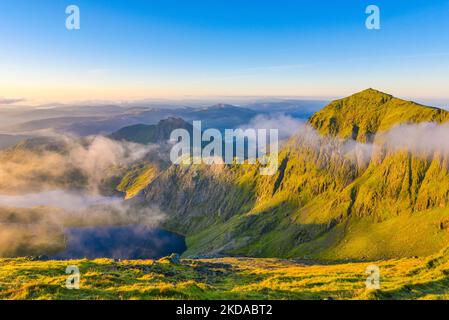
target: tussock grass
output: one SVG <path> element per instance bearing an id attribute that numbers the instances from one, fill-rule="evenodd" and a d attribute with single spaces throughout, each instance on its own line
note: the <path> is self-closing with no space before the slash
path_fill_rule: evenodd
<path id="1" fill-rule="evenodd" d="M 228 258 L 195 260 L 185 259 L 179 264 L 173 264 L 165 259 L 158 260 L 114 261 L 109 259 L 62 261 L 35 261 L 24 258 L 0 260 L 0 299 L 7 299 L 328 299 L 449 299 L 449 249 L 429 258 L 418 258 L 357 263 L 309 265 L 291 260 L 244 258 Z M 366 290 L 366 268 L 373 264 L 379 266 L 381 274 L 381 290 Z M 80 290 L 70 290 L 65 287 L 66 275 L 65 270 L 68 265 L 77 265 L 81 273 Z"/>

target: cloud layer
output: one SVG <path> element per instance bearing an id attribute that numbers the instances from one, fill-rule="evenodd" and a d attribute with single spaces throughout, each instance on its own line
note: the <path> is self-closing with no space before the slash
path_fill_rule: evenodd
<path id="1" fill-rule="evenodd" d="M 351 139 L 339 139 L 338 137 L 322 136 L 318 131 L 305 121 L 299 120 L 283 114 L 275 115 L 264 115 L 254 118 L 244 129 L 248 128 L 279 129 L 279 139 L 286 140 L 294 135 L 296 143 L 309 148 L 313 148 L 317 151 L 327 154 L 328 158 L 335 157 L 342 157 L 355 162 L 358 166 L 363 167 L 367 165 L 371 160 L 374 154 L 378 154 L 378 152 L 388 152 L 392 153 L 402 151 L 406 151 L 411 153 L 416 156 L 426 157 L 430 157 L 436 154 L 444 156 L 449 155 L 449 124 L 441 124 L 430 122 L 411 124 L 405 124 L 394 127 L 386 132 L 378 133 L 375 138 L 373 143 L 363 143 L 355 141 Z"/>
<path id="2" fill-rule="evenodd" d="M 114 186 L 108 179 L 122 173 L 133 163 L 142 159 L 149 153 L 156 150 L 157 146 L 114 141 L 105 137 L 97 136 L 81 140 L 66 136 L 61 136 L 48 140 L 32 140 L 0 153 L 0 256 L 8 256 L 50 254 L 62 249 L 64 244 L 63 238 L 64 228 L 70 226 L 90 226 L 136 224 L 155 227 L 166 217 L 158 208 L 136 206 L 120 197 L 102 195 L 104 184 Z"/>
<path id="3" fill-rule="evenodd" d="M 145 157 L 148 153 L 157 149 L 156 145 L 144 145 L 133 143 L 113 140 L 100 136 L 91 137 L 81 140 L 66 136 L 62 136 L 50 141 L 46 140 L 40 141 L 32 140 L 11 150 L 0 153 L 0 193 L 7 194 L 41 192 L 59 189 L 80 189 L 90 193 L 98 193 L 105 181 L 126 168 L 131 164 Z"/>
<path id="4" fill-rule="evenodd" d="M 1 98 L 0 96 L 0 105 L 8 105 L 18 103 L 24 101 L 24 99 L 20 98 L 15 98 L 17 99 L 11 98 Z"/>

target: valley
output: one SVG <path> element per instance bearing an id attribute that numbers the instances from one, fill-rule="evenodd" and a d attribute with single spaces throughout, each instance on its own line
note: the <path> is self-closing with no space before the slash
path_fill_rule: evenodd
<path id="1" fill-rule="evenodd" d="M 192 132 L 192 126 L 182 118 L 170 117 L 155 124 L 138 124 L 125 127 L 106 136 L 30 138 L 0 152 L 2 179 L 0 183 L 3 205 L 0 209 L 0 229 L 2 236 L 0 271 L 4 276 L 0 291 L 4 298 L 48 299 L 84 298 L 91 299 L 158 299 L 163 298 L 196 299 L 336 299 L 445 298 L 447 291 L 440 286 L 446 283 L 447 248 L 449 244 L 449 148 L 444 139 L 448 131 L 449 112 L 399 99 L 373 89 L 368 89 L 348 97 L 334 101 L 305 121 L 287 120 L 296 126 L 295 133 L 282 142 L 278 156 L 279 168 L 273 176 L 259 175 L 260 164 L 243 163 L 219 164 L 171 164 L 168 156 L 170 131 L 180 127 Z M 83 282 L 84 289 L 78 292 L 67 291 L 60 284 L 65 275 L 61 273 L 68 264 L 78 265 L 87 278 Z M 365 289 L 366 268 L 371 265 L 380 266 L 383 289 L 374 291 Z M 170 258 L 156 259 L 173 252 L 182 253 L 181 262 L 174 263 Z M 43 272 L 31 280 L 29 268 L 40 268 Z M 212 113 L 232 106 L 212 106 Z"/>

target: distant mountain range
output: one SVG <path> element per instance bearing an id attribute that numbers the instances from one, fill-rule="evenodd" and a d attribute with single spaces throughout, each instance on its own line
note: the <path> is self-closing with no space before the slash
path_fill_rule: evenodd
<path id="1" fill-rule="evenodd" d="M 0 110 L 0 127 L 5 132 L 20 133 L 51 129 L 58 132 L 70 133 L 82 136 L 97 134 L 110 134 L 126 126 L 141 124 L 151 125 L 156 124 L 161 120 L 171 117 L 181 118 L 189 122 L 196 120 L 202 120 L 207 128 L 234 128 L 245 124 L 258 114 L 277 113 L 285 113 L 294 117 L 308 118 L 323 102 L 312 101 L 264 102 L 251 104 L 246 107 L 241 107 L 225 104 L 219 104 L 203 108 L 181 107 L 138 107 L 126 108 L 114 106 L 82 107 L 44 107 L 36 109 L 12 110 Z"/>

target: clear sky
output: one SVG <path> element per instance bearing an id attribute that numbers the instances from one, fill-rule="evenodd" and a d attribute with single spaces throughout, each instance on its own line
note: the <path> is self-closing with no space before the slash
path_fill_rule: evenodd
<path id="1" fill-rule="evenodd" d="M 158 97 L 213 96 L 301 96 L 316 97 L 343 96 L 369 87 L 373 87 L 402 97 L 430 99 L 449 99 L 449 1 L 445 0 L 313 0 L 225 0 L 94 0 L 0 0 L 0 97 L 22 97 L 27 99 L 56 101 L 102 99 L 137 99 Z M 72 4 L 78 5 L 81 12 L 81 30 L 69 31 L 65 29 L 65 7 Z M 381 30 L 367 30 L 365 8 L 372 3 L 380 7 L 381 13 Z"/>

